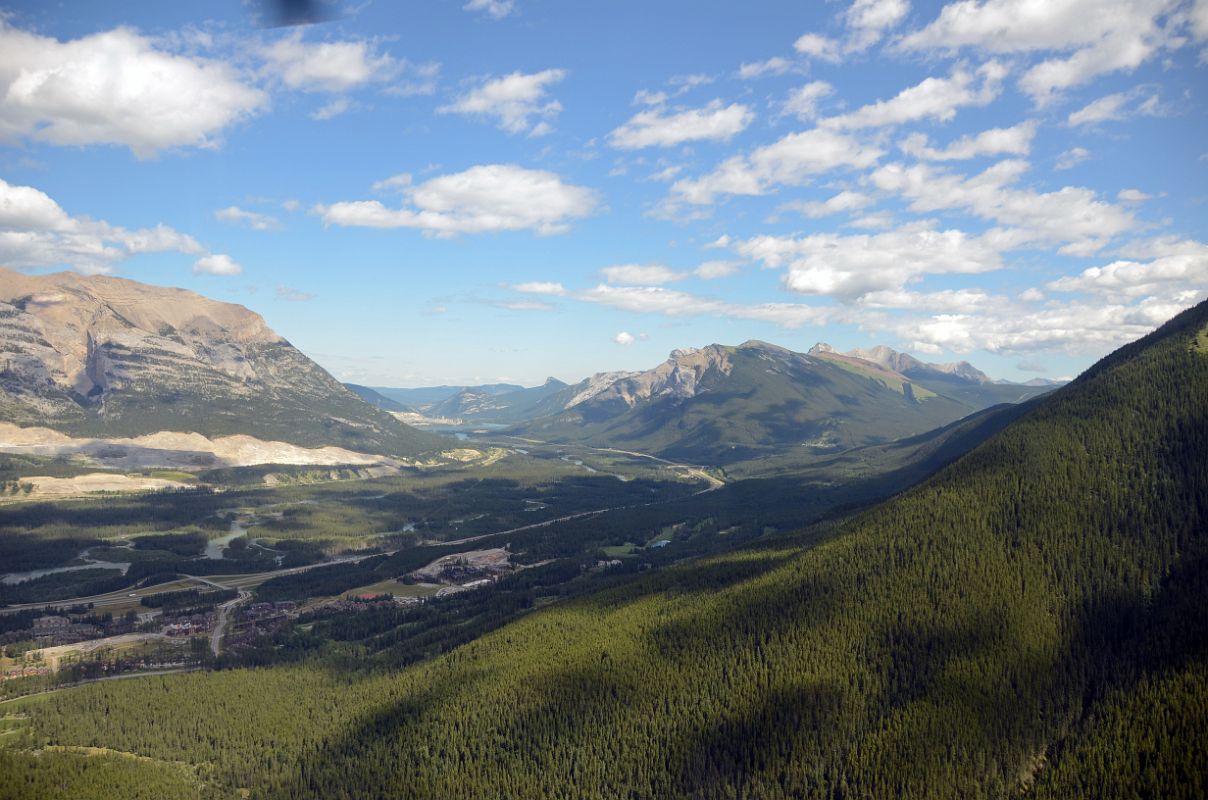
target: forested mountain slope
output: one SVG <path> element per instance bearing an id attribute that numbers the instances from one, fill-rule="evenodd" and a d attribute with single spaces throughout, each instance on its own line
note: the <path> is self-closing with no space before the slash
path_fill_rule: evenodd
<path id="1" fill-rule="evenodd" d="M 1150 336 L 1117 352 L 928 481 L 852 520 L 648 575 L 598 595 L 543 609 L 440 658 L 403 670 L 354 675 L 349 661 L 91 685 L 29 704 L 28 745 L 102 746 L 150 757 L 146 771 L 184 761 L 216 796 L 234 796 L 242 786 L 261 798 L 619 798 L 811 798 L 1204 797 L 1208 783 L 1208 458 L 1208 303 L 1189 310 Z M 98 790 L 100 769 L 66 752 L 0 752 L 0 784 L 10 797 L 37 779 L 83 796 L 120 796 L 120 781 Z"/>

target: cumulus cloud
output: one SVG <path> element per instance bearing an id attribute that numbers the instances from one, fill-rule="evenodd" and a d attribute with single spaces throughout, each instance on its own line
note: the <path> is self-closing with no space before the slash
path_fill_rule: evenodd
<path id="1" fill-rule="evenodd" d="M 105 144 L 127 146 L 139 158 L 151 158 L 164 149 L 179 147 L 215 147 L 224 129 L 256 113 L 268 103 L 266 93 L 244 82 L 234 69 L 220 62 L 168 52 L 130 28 L 120 28 L 64 42 L 15 29 L 0 17 L 0 139 L 30 138 L 66 146 Z"/>
<path id="2" fill-rule="evenodd" d="M 796 186 L 804 185 L 814 176 L 844 167 L 862 169 L 872 166 L 883 153 L 882 149 L 861 142 L 844 134 L 824 129 L 813 129 L 808 131 L 790 134 L 772 144 L 757 149 L 748 154 L 730 158 L 709 174 L 696 179 L 682 179 L 673 184 L 671 192 L 684 202 L 701 205 L 712 203 L 718 195 L 762 195 L 771 192 L 777 185 Z"/>
<path id="3" fill-rule="evenodd" d="M 828 296 L 850 303 L 875 292 L 901 291 L 910 283 L 930 274 L 985 272 L 1002 268 L 1001 256 L 995 247 L 984 238 L 969 235 L 959 230 L 904 229 L 872 235 L 815 234 L 803 237 L 760 236 L 738 243 L 734 248 L 740 255 L 761 262 L 768 268 L 786 267 L 783 284 L 790 290 L 804 294 Z"/>
<path id="4" fill-rule="evenodd" d="M 1099 0 L 1050 0 L 1040 3 L 1029 0 L 960 0 L 944 7 L 938 18 L 924 28 L 904 37 L 898 45 L 905 50 L 930 50 L 955 51 L 966 48 L 993 53 L 1054 53 L 1053 57 L 1031 66 L 1020 78 L 1020 86 L 1039 105 L 1047 104 L 1063 91 L 1085 83 L 1102 74 L 1135 69 L 1165 47 L 1179 46 L 1180 40 L 1162 19 L 1177 7 L 1168 0 L 1131 0 L 1106 6 Z"/>
<path id="5" fill-rule="evenodd" d="M 438 108 L 437 113 L 454 113 L 495 119 L 501 129 L 513 134 L 526 133 L 537 136 L 550 131 L 549 121 L 556 117 L 562 108 L 561 104 L 546 97 L 549 86 L 563 80 L 567 73 L 561 69 L 549 69 L 534 73 L 523 73 L 518 71 L 502 77 L 485 79 L 451 103 Z"/>
<path id="6" fill-rule="evenodd" d="M 1009 306 L 982 313 L 947 313 L 921 317 L 907 315 L 883 320 L 883 328 L 909 344 L 911 349 L 933 352 L 944 351 L 965 353 L 980 349 L 995 353 L 1026 353 L 1057 350 L 1075 353 L 1097 355 L 1144 335 L 1179 312 L 1203 298 L 1202 292 L 1175 297 L 1148 297 L 1135 303 L 1106 304 L 1099 300 L 1092 302 L 1077 301 L 1039 307 Z"/>
<path id="7" fill-rule="evenodd" d="M 448 237 L 463 233 L 482 233 L 515 230 L 531 230 L 541 235 L 562 233 L 569 229 L 569 221 L 590 215 L 598 206 L 597 193 L 587 188 L 566 183 L 556 174 L 546 171 L 525 169 L 515 165 L 496 164 L 475 166 L 462 172 L 440 176 L 403 190 L 409 205 L 399 208 L 388 208 L 377 200 L 339 202 L 313 208 L 326 224 L 383 228 L 413 228 L 438 237 Z"/>
<path id="8" fill-rule="evenodd" d="M 1075 276 L 1064 277 L 1047 284 L 1050 290 L 1065 292 L 1087 292 L 1118 300 L 1186 293 L 1202 293 L 1208 285 L 1208 246 L 1193 239 L 1156 244 L 1149 253 L 1155 257 L 1146 261 L 1121 259 L 1102 266 L 1090 267 Z"/>
<path id="9" fill-rule="evenodd" d="M 388 54 L 376 52 L 369 41 L 340 41 L 310 42 L 304 41 L 302 31 L 296 31 L 266 46 L 262 50 L 266 70 L 292 89 L 313 92 L 344 92 L 373 82 L 389 81 L 399 74 L 404 65 Z"/>
<path id="10" fill-rule="evenodd" d="M 657 108 L 640 112 L 609 134 L 609 144 L 620 149 L 639 149 L 653 146 L 668 147 L 695 141 L 727 141 L 747 127 L 756 116 L 747 106 L 737 103 L 724 106 L 720 100 L 714 100 L 702 108 L 673 111 Z"/>
<path id="11" fill-rule="evenodd" d="M 922 213 L 940 210 L 962 210 L 1007 227 L 993 230 L 987 234 L 1002 250 L 1030 246 L 1063 245 L 1062 252 L 1073 255 L 1091 255 L 1113 238 L 1134 228 L 1136 222 L 1131 212 L 1117 205 L 1103 201 L 1090 189 L 1068 186 L 1053 192 L 1039 192 L 1014 186 L 1028 169 L 1027 161 L 1006 159 L 971 177 L 944 171 L 923 164 L 907 167 L 900 164 L 885 165 L 871 174 L 871 182 L 882 190 L 897 193 L 910 200 L 911 209 Z"/>
<path id="12" fill-rule="evenodd" d="M 841 39 L 830 38 L 814 33 L 807 33 L 799 37 L 793 45 L 796 51 L 808 57 L 837 64 L 847 56 L 865 51 L 880 40 L 906 17 L 910 9 L 909 0 L 854 0 L 842 17 L 848 33 Z"/>
<path id="13" fill-rule="evenodd" d="M 193 272 L 199 274 L 207 274 L 219 276 L 233 276 L 243 273 L 243 267 L 224 254 L 210 254 L 200 258 L 193 264 Z"/>
<path id="14" fill-rule="evenodd" d="M 931 147 L 926 134 L 914 133 L 907 137 L 899 146 L 902 151 L 920 160 L 937 161 L 965 160 L 990 155 L 1012 155 L 1027 156 L 1037 129 L 1036 121 L 1027 121 L 1011 127 L 990 129 L 972 136 L 966 135 L 942 149 Z"/>
<path id="15" fill-rule="evenodd" d="M 261 213 L 244 210 L 234 205 L 215 211 L 215 218 L 220 221 L 242 226 L 255 230 L 263 231 L 274 230 L 280 228 L 280 222 L 275 217 Z"/>
<path id="16" fill-rule="evenodd" d="M 463 7 L 464 10 L 475 12 L 482 12 L 494 19 L 501 19 L 513 13 L 515 7 L 514 0 L 470 0 Z"/>
<path id="17" fill-rule="evenodd" d="M 205 249 L 193 238 L 162 224 L 152 228 L 130 230 L 86 217 L 73 217 L 48 195 L 33 187 L 12 185 L 0 179 L 0 263 L 17 268 L 32 268 L 67 266 L 82 272 L 92 274 L 113 272 L 114 266 L 134 255 L 159 252 L 177 252 L 190 255 L 205 255 Z"/>
<path id="18" fill-rule="evenodd" d="M 832 39 L 813 33 L 807 33 L 800 36 L 794 43 L 794 49 L 802 55 L 824 61 L 836 63 L 842 59 L 842 47 L 840 43 Z"/>
<path id="19" fill-rule="evenodd" d="M 613 337 L 613 341 L 617 344 L 623 346 L 627 346 L 631 345 L 636 341 L 636 337 L 627 331 L 620 331 Z"/>
<path id="20" fill-rule="evenodd" d="M 817 105 L 821 99 L 834 93 L 834 87 L 824 81 L 814 81 L 790 91 L 784 106 L 785 113 L 792 114 L 803 120 L 813 120 L 817 115 Z"/>
<path id="21" fill-rule="evenodd" d="M 965 106 L 985 106 L 997 97 L 1001 89 L 1001 82 L 1007 73 L 1006 67 L 992 60 L 972 72 L 961 66 L 956 67 L 948 78 L 929 77 L 918 84 L 902 91 L 892 99 L 867 105 L 849 113 L 821 120 L 820 124 L 826 127 L 846 130 L 893 126 L 920 120 L 929 119 L 945 122 L 954 118 L 958 108 Z"/>

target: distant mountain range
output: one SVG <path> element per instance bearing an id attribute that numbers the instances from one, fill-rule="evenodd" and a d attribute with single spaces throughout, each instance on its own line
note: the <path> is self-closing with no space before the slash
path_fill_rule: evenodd
<path id="1" fill-rule="evenodd" d="M 416 430 L 362 400 L 267 326 L 260 316 L 239 305 L 218 302 L 184 290 L 152 286 L 117 278 L 66 273 L 32 276 L 0 269 L 0 421 L 25 427 L 42 426 L 75 436 L 124 437 L 167 431 L 192 432 L 210 436 L 241 434 L 310 447 L 333 445 L 370 454 L 411 455 L 440 449 L 445 442 L 432 434 Z"/>
<path id="2" fill-rule="evenodd" d="M 931 431 L 991 405 L 1025 401 L 1053 388 L 1048 381 L 1030 385 L 996 382 L 968 363 L 931 364 L 883 346 L 841 353 L 822 343 L 803 354 L 760 341 L 673 351 L 664 363 L 645 371 L 599 373 L 572 385 L 553 378 L 531 389 L 507 383 L 403 389 L 341 384 L 268 327 L 260 316 L 241 306 L 214 301 L 188 291 L 150 286 L 122 279 L 65 273 L 35 277 L 0 269 L 0 422 L 47 427 L 74 436 L 127 437 L 167 431 L 219 436 L 238 434 L 310 447 L 333 445 L 366 453 L 409 455 L 440 450 L 444 440 L 405 424 L 402 420 L 507 427 L 510 434 L 553 442 L 627 449 L 701 463 L 724 464 L 764 457 L 800 448 L 820 455 Z"/>
<path id="3" fill-rule="evenodd" d="M 503 387 L 464 387 L 423 408 L 425 416 L 470 425 L 506 425 L 516 435 L 551 441 L 615 447 L 708 463 L 727 463 L 770 455 L 788 448 L 803 446 L 820 453 L 893 440 L 946 425 L 969 414 L 997 404 L 1021 402 L 1043 394 L 1056 384 L 1029 385 L 995 381 L 967 362 L 934 365 L 884 346 L 841 353 L 821 342 L 804 355 L 766 342 L 750 341 L 736 347 L 720 345 L 674 351 L 664 363 L 647 371 L 599 373 L 571 386 L 552 377 L 539 387 L 508 390 Z"/>

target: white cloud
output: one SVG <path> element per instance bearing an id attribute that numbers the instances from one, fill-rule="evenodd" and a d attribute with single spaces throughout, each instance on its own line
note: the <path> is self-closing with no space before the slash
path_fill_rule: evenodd
<path id="1" fill-rule="evenodd" d="M 909 0 L 854 0 L 846 14 L 847 24 L 853 28 L 879 32 L 895 27 L 905 18 L 910 8 Z"/>
<path id="2" fill-rule="evenodd" d="M 702 263 L 694 270 L 694 274 L 698 277 L 705 280 L 713 280 L 723 278 L 737 273 L 741 266 L 742 262 L 730 260 L 711 260 Z"/>
<path id="3" fill-rule="evenodd" d="M 221 276 L 233 276 L 243 273 L 243 267 L 224 254 L 211 254 L 198 258 L 193 267 L 193 273 Z"/>
<path id="4" fill-rule="evenodd" d="M 512 285 L 512 289 L 523 293 L 553 296 L 565 296 L 567 293 L 565 287 L 559 282 L 546 282 L 535 281 Z"/>
<path id="5" fill-rule="evenodd" d="M 1002 80 L 1007 73 L 1006 67 L 992 60 L 972 72 L 961 66 L 956 67 L 948 78 L 929 77 L 918 84 L 902 91 L 892 99 L 867 105 L 850 113 L 821 120 L 820 125 L 831 128 L 848 129 L 893 126 L 924 119 L 932 119 L 945 122 L 954 118 L 958 108 L 969 105 L 983 106 L 991 102 L 1000 92 Z M 980 77 L 980 86 L 975 84 Z"/>
<path id="6" fill-rule="evenodd" d="M 1003 53 L 1051 52 L 1059 55 L 1029 67 L 1020 80 L 1020 86 L 1039 105 L 1047 104 L 1062 91 L 1085 83 L 1102 74 L 1135 68 L 1166 46 L 1178 46 L 1179 40 L 1159 20 L 1178 6 L 1170 0 L 1134 0 L 1105 4 L 1100 0 L 960 0 L 945 6 L 937 19 L 924 28 L 903 38 L 898 45 L 906 50 L 957 50 L 968 47 L 980 52 Z"/>
<path id="7" fill-rule="evenodd" d="M 205 254 L 205 250 L 194 238 L 161 224 L 153 228 L 130 230 L 84 217 L 72 217 L 48 195 L 33 187 L 12 185 L 0 179 L 0 263 L 17 268 L 29 268 L 67 266 L 87 274 L 110 273 L 116 264 L 134 255 L 158 252 L 178 252 L 191 255 Z"/>
<path id="8" fill-rule="evenodd" d="M 843 21 L 848 30 L 846 37 L 841 40 L 830 38 L 814 33 L 807 33 L 799 37 L 793 45 L 796 51 L 808 57 L 833 63 L 840 63 L 845 56 L 865 51 L 882 39 L 887 32 L 898 25 L 911 9 L 908 0 L 854 0 L 843 16 Z"/>
<path id="9" fill-rule="evenodd" d="M 486 79 L 451 103 L 437 109 L 437 113 L 454 113 L 495 118 L 500 128 L 512 134 L 528 132 L 548 132 L 549 128 L 547 122 L 557 116 L 563 107 L 555 100 L 546 100 L 546 94 L 549 86 L 564 79 L 567 71 L 560 69 L 548 69 L 535 73 L 526 74 L 518 71 L 502 77 Z M 534 117 L 539 118 L 537 122 L 533 122 Z"/>
<path id="10" fill-rule="evenodd" d="M 1149 200 L 1154 199 L 1155 195 L 1151 195 L 1134 188 L 1121 189 L 1117 194 L 1117 198 L 1123 202 L 1136 203 L 1144 202 Z"/>
<path id="11" fill-rule="evenodd" d="M 784 107 L 785 113 L 792 114 L 803 120 L 813 120 L 817 115 L 817 104 L 823 98 L 834 93 L 834 87 L 824 81 L 814 81 L 790 91 Z"/>
<path id="12" fill-rule="evenodd" d="M 266 70 L 277 77 L 289 88 L 311 92 L 344 92 L 374 82 L 391 81 L 401 70 L 404 65 L 388 54 L 375 52 L 370 42 L 362 41 L 304 42 L 301 31 L 296 31 L 262 48 Z"/>
<path id="13" fill-rule="evenodd" d="M 861 229 L 877 230 L 886 229 L 893 227 L 895 223 L 894 217 L 888 212 L 877 212 L 859 216 L 850 220 L 846 223 L 846 227 Z"/>
<path id="14" fill-rule="evenodd" d="M 789 328 L 794 328 L 809 324 L 822 324 L 837 314 L 833 309 L 790 303 L 734 304 L 659 287 L 612 286 L 604 284 L 577 294 L 575 299 L 600 304 L 635 313 L 655 313 L 673 317 L 690 316 L 714 316 L 767 322 Z"/>
<path id="15" fill-rule="evenodd" d="M 630 333 L 625 331 L 621 331 L 614 336 L 613 340 L 617 345 L 626 346 L 632 345 L 636 341 L 636 337 Z"/>
<path id="16" fill-rule="evenodd" d="M 1090 267 L 1076 276 L 1065 277 L 1048 283 L 1048 288 L 1055 291 L 1070 292 L 1088 292 L 1119 300 L 1184 293 L 1202 293 L 1208 285 L 1208 245 L 1196 241 L 1186 240 L 1170 243 L 1156 250 L 1154 258 L 1146 262 L 1131 260 L 1119 260 L 1100 267 Z"/>
<path id="17" fill-rule="evenodd" d="M 1075 147 L 1060 153 L 1055 163 L 1055 169 L 1060 170 L 1066 170 L 1070 169 L 1086 160 L 1090 155 L 1090 151 L 1081 147 Z"/>
<path id="18" fill-rule="evenodd" d="M 800 71 L 801 65 L 782 57 L 776 56 L 760 62 L 744 63 L 740 66 L 737 74 L 740 79 L 747 80 L 757 79 L 767 76 L 776 76 L 783 75 L 792 71 Z"/>
<path id="19" fill-rule="evenodd" d="M 668 84 L 676 88 L 678 95 L 697 87 L 713 83 L 715 79 L 713 76 L 703 73 L 689 73 L 672 76 L 668 81 Z"/>
<path id="20" fill-rule="evenodd" d="M 679 175 L 684 169 L 684 165 L 671 165 L 649 176 L 650 180 L 661 182 L 669 182 Z"/>
<path id="21" fill-rule="evenodd" d="M 688 273 L 680 272 L 662 265 L 625 264 L 606 267 L 601 269 L 601 273 L 608 283 L 650 286 L 660 285 L 681 280 L 688 277 Z"/>
<path id="22" fill-rule="evenodd" d="M 922 310 L 930 313 L 967 313 L 976 311 L 982 313 L 1006 307 L 1008 302 L 1005 298 L 992 295 L 983 290 L 965 288 L 961 289 L 926 292 L 917 292 L 905 290 L 879 290 L 867 293 L 860 298 L 860 307 L 870 309 Z"/>
<path id="23" fill-rule="evenodd" d="M 374 183 L 371 188 L 374 192 L 402 191 L 413 185 L 413 176 L 409 173 L 400 173 L 385 179 Z"/>
<path id="24" fill-rule="evenodd" d="M 736 103 L 724 107 L 720 100 L 714 100 L 702 108 L 686 110 L 670 113 L 660 109 L 652 109 L 640 112 L 608 135 L 609 143 L 614 147 L 622 149 L 636 149 L 654 146 L 668 147 L 694 141 L 727 141 L 747 127 L 754 118 L 754 113 L 746 106 Z"/>
<path id="25" fill-rule="evenodd" d="M 694 270 L 676 270 L 663 265 L 653 264 L 648 265 L 638 264 L 615 265 L 603 268 L 600 272 L 609 284 L 624 284 L 640 286 L 657 286 L 679 281 L 694 277 L 706 280 L 714 280 L 730 276 L 738 272 L 743 262 L 732 260 L 711 260 L 702 263 Z"/>
<path id="26" fill-rule="evenodd" d="M 129 147 L 138 158 L 147 158 L 172 147 L 216 147 L 223 129 L 258 112 L 268 102 L 265 93 L 244 83 L 232 68 L 220 62 L 166 52 L 130 28 L 120 28 L 64 42 L 14 29 L 0 18 L 0 139 L 12 140 L 28 137 L 60 145 L 116 144 Z"/>
<path id="27" fill-rule="evenodd" d="M 1100 355 L 1117 346 L 1139 338 L 1205 296 L 1201 292 L 1161 298 L 1149 297 L 1132 304 L 1105 304 L 1102 300 L 1046 305 L 1041 307 L 1013 305 L 977 313 L 948 313 L 925 317 L 904 317 L 891 319 L 884 326 L 913 349 L 936 352 L 944 350 L 960 353 L 982 350 L 997 353 L 1023 353 L 1058 350 L 1074 353 Z"/>
<path id="28" fill-rule="evenodd" d="M 878 147 L 864 144 L 851 137 L 829 130 L 814 129 L 804 132 L 789 134 L 773 144 L 759 148 L 746 155 L 735 156 L 725 161 L 711 173 L 696 179 L 682 179 L 673 184 L 672 191 L 683 202 L 700 205 L 712 203 L 718 195 L 762 195 L 771 192 L 777 185 L 800 186 L 808 182 L 813 176 L 844 167 L 863 169 L 873 165 L 883 153 Z"/>
<path id="29" fill-rule="evenodd" d="M 665 92 L 661 91 L 653 91 L 645 89 L 641 89 L 636 92 L 633 101 L 634 105 L 641 105 L 660 106 L 666 103 L 671 97 Z"/>
<path id="30" fill-rule="evenodd" d="M 810 218 L 821 218 L 837 214 L 860 210 L 872 204 L 873 199 L 864 194 L 855 191 L 845 190 L 823 201 L 796 201 L 784 204 L 781 209 L 797 211 Z"/>
<path id="31" fill-rule="evenodd" d="M 1006 159 L 971 177 L 934 169 L 927 165 L 906 166 L 891 163 L 871 174 L 871 181 L 880 189 L 897 193 L 909 199 L 913 210 L 924 213 L 944 209 L 959 209 L 1009 227 L 992 230 L 987 235 L 1002 249 L 1030 246 L 1064 245 L 1062 252 L 1074 255 L 1089 255 L 1117 236 L 1134 228 L 1136 223 L 1131 213 L 1119 206 L 1099 200 L 1090 189 L 1068 186 L 1053 192 L 1041 193 L 1012 186 L 1029 169 L 1026 161 Z"/>
<path id="32" fill-rule="evenodd" d="M 464 10 L 471 11 L 480 11 L 494 19 L 501 19 L 511 14 L 514 10 L 514 0 L 469 0 L 463 7 Z"/>
<path id="33" fill-rule="evenodd" d="M 243 226 L 256 230 L 263 231 L 274 230 L 280 228 L 280 222 L 270 215 L 245 210 L 235 206 L 231 206 L 215 211 L 215 218 L 220 221 Z"/>
<path id="34" fill-rule="evenodd" d="M 973 136 L 966 135 L 942 149 L 931 148 L 925 134 L 915 133 L 907 137 L 899 146 L 902 151 L 920 160 L 936 161 L 965 160 L 990 155 L 1014 155 L 1025 156 L 1029 154 L 1032 140 L 1037 130 L 1037 122 L 1027 121 L 1011 127 L 990 129 Z"/>
<path id="35" fill-rule="evenodd" d="M 345 97 L 338 97 L 329 102 L 310 114 L 311 119 L 318 121 L 327 121 L 343 114 L 355 107 L 352 101 Z"/>
<path id="36" fill-rule="evenodd" d="M 1101 98 L 1070 114 L 1067 119 L 1067 124 L 1073 127 L 1096 124 L 1108 121 L 1122 120 L 1139 113 L 1154 113 L 1157 108 L 1157 95 L 1152 95 L 1140 104 L 1133 104 L 1143 94 L 1147 93 L 1143 86 L 1131 91 L 1110 94 Z"/>
<path id="37" fill-rule="evenodd" d="M 903 229 L 874 235 L 816 234 L 799 238 L 763 236 L 740 242 L 734 249 L 745 257 L 762 262 L 769 268 L 787 267 L 784 281 L 786 288 L 799 293 L 834 297 L 845 302 L 853 302 L 873 292 L 900 291 L 908 284 L 928 274 L 987 272 L 1001 268 L 1002 262 L 998 250 L 982 237 L 974 237 L 957 230 Z"/>
<path id="38" fill-rule="evenodd" d="M 414 228 L 439 237 L 448 237 L 463 233 L 478 233 L 528 229 L 544 236 L 568 231 L 570 221 L 591 214 L 598 205 L 597 193 L 587 188 L 566 183 L 554 173 L 508 165 L 477 165 L 462 172 L 437 177 L 404 190 L 411 207 L 388 208 L 378 201 L 355 201 L 316 206 L 314 210 L 327 224 L 384 228 Z"/>
<path id="39" fill-rule="evenodd" d="M 801 54 L 820 60 L 835 63 L 839 62 L 842 58 L 842 48 L 839 42 L 813 33 L 807 33 L 800 36 L 794 43 L 794 49 Z"/>

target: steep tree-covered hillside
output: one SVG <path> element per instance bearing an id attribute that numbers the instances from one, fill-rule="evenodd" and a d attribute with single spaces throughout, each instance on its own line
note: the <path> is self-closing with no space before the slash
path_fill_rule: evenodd
<path id="1" fill-rule="evenodd" d="M 0 795 L 21 796 L 33 748 L 51 745 L 97 746 L 195 766 L 208 788 L 233 796 L 243 787 L 259 798 L 505 797 L 510 798 L 812 798 L 1203 797 L 1208 769 L 1208 630 L 1202 613 L 1208 598 L 1208 307 L 1207 303 L 1184 313 L 1153 335 L 1111 356 L 929 481 L 847 522 L 653 573 L 599 594 L 536 611 L 451 653 L 406 669 L 358 673 L 347 661 L 98 684 L 15 707 L 29 717 L 0 764 Z M 66 771 L 56 785 L 79 789 L 75 796 L 121 796 L 122 783 L 97 793 L 95 773 Z"/>

